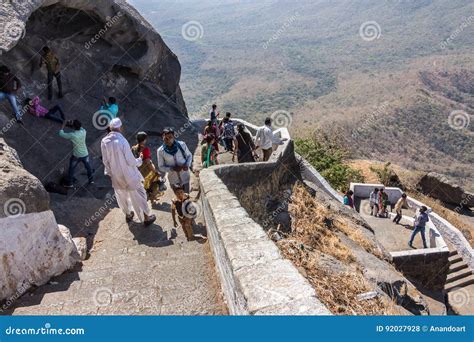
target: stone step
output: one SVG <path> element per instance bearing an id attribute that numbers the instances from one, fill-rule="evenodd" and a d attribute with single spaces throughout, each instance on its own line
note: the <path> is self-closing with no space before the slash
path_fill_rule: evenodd
<path id="1" fill-rule="evenodd" d="M 463 260 L 461 256 L 457 254 L 456 255 L 450 256 L 448 259 L 450 264 L 454 264 Z"/>
<path id="2" fill-rule="evenodd" d="M 448 274 L 446 281 L 446 283 L 450 283 L 457 280 L 467 277 L 472 274 L 472 271 L 468 269 L 462 269 L 462 270 Z"/>
<path id="3" fill-rule="evenodd" d="M 449 257 L 454 256 L 458 254 L 457 250 L 454 250 L 449 252 Z"/>
<path id="4" fill-rule="evenodd" d="M 462 261 L 461 262 L 457 262 L 453 264 L 450 265 L 448 273 L 449 274 L 468 268 L 468 265 Z"/>
<path id="5" fill-rule="evenodd" d="M 473 284 L 474 284 L 474 275 L 471 274 L 470 276 L 463 278 L 447 284 L 445 286 L 445 290 L 446 292 L 450 292 L 456 289 L 467 286 Z"/>

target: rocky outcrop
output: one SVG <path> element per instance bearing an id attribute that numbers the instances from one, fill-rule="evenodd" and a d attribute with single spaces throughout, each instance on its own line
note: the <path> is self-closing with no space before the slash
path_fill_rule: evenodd
<path id="1" fill-rule="evenodd" d="M 443 202 L 457 206 L 460 208 L 465 207 L 474 207 L 474 193 L 466 192 L 463 188 L 447 179 L 444 175 L 433 172 L 427 174 L 419 181 L 418 186 L 423 193 Z"/>
<path id="2" fill-rule="evenodd" d="M 105 117 L 97 114 L 102 97 L 116 96 L 120 108 L 119 115 L 124 123 L 125 134 L 132 141 L 135 132 L 145 130 L 155 137 L 166 126 L 173 126 L 178 130 L 189 126 L 186 108 L 179 85 L 181 67 L 176 55 L 168 48 L 154 28 L 131 6 L 126 1 L 112 0 L 91 1 L 81 0 L 27 0 L 23 1 L 5 1 L 0 4 L 0 64 L 6 64 L 23 84 L 16 96 L 21 104 L 26 97 L 39 96 L 44 106 L 49 108 L 57 104 L 62 105 L 67 119 L 79 119 L 86 130 L 89 155 L 98 177 L 102 174 L 100 158 L 100 142 L 107 124 Z M 25 169 L 37 176 L 43 183 L 58 182 L 68 168 L 68 155 L 71 151 L 71 145 L 57 136 L 58 124 L 24 114 L 24 128 L 10 122 L 11 112 L 5 112 L 0 117 L 0 126 L 8 144 L 18 151 Z M 39 68 L 39 53 L 45 45 L 49 46 L 60 59 L 62 80 L 65 97 L 60 99 L 54 94 L 52 101 L 47 101 L 46 68 Z"/>
<path id="3" fill-rule="evenodd" d="M 79 255 L 68 228 L 58 225 L 53 213 L 49 208 L 49 196 L 38 179 L 23 169 L 16 152 L 0 138 L 0 202 L 2 206 L 0 213 L 0 301 L 18 298 L 30 287 L 44 284 L 52 277 L 60 274 L 74 266 L 80 259 Z"/>

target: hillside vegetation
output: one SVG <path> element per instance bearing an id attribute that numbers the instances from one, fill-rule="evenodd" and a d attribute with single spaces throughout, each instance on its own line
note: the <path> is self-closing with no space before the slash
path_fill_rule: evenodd
<path id="1" fill-rule="evenodd" d="M 291 132 L 300 137 L 311 137 L 314 129 L 328 125 L 348 141 L 354 156 L 395 162 L 406 167 L 427 171 L 433 170 L 446 173 L 468 188 L 474 189 L 472 160 L 474 148 L 472 125 L 467 122 L 458 130 L 448 124 L 451 111 L 461 110 L 472 123 L 473 103 L 474 2 L 470 0 L 424 0 L 408 1 L 372 0 L 350 1 L 302 0 L 296 1 L 262 0 L 258 1 L 216 0 L 190 1 L 130 0 L 154 25 L 177 54 L 183 66 L 182 89 L 191 115 L 204 116 L 211 102 L 217 102 L 223 110 L 257 123 L 278 109 L 292 114 Z M 189 21 L 196 21 L 202 26 L 201 37 L 194 41 L 185 40 L 181 33 L 182 26 Z M 368 22 L 376 22 L 374 39 L 363 39 L 359 33 L 361 26 Z M 352 138 L 356 129 L 361 131 Z"/>

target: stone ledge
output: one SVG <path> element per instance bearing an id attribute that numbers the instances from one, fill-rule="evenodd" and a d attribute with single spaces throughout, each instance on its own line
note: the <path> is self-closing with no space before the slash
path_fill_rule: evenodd
<path id="1" fill-rule="evenodd" d="M 269 162 L 234 165 L 218 165 L 201 171 L 200 178 L 201 198 L 203 205 L 204 216 L 208 230 L 209 241 L 212 249 L 224 294 L 230 313 L 240 315 L 244 314 L 269 315 L 330 315 L 329 310 L 318 300 L 314 289 L 289 260 L 283 258 L 278 248 L 268 237 L 263 228 L 252 219 L 223 181 L 225 179 L 233 180 L 237 174 L 251 170 L 255 170 L 267 172 L 271 171 L 280 164 L 280 159 L 287 158 L 293 147 L 290 139 L 276 149 Z M 284 129 L 278 131 L 282 137 L 289 137 L 288 132 Z"/>

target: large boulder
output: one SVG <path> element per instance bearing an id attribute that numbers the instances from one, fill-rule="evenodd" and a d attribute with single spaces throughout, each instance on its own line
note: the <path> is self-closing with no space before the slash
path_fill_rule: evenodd
<path id="1" fill-rule="evenodd" d="M 446 203 L 461 207 L 474 207 L 474 193 L 467 192 L 460 186 L 450 181 L 446 176 L 434 172 L 430 172 L 420 179 L 418 186 L 421 191 L 425 194 Z"/>
<path id="2" fill-rule="evenodd" d="M 0 139 L 0 202 L 2 206 L 0 210 L 0 300 L 12 301 L 24 293 L 29 287 L 42 285 L 52 277 L 60 274 L 74 266 L 81 259 L 68 228 L 58 225 L 53 213 L 49 208 L 49 196 L 38 179 L 23 169 L 15 150 L 8 146 L 3 139 Z"/>

